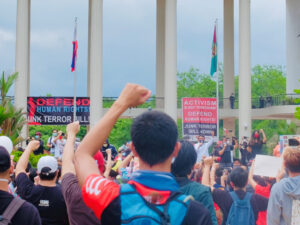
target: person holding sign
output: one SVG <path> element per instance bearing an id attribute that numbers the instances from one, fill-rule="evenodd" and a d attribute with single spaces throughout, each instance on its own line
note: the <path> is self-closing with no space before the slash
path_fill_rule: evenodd
<path id="1" fill-rule="evenodd" d="M 262 154 L 262 150 L 263 144 L 266 144 L 267 140 L 266 136 L 263 129 L 258 130 L 260 131 L 256 130 L 254 131 L 251 137 L 249 144 L 250 150 L 252 154 L 251 159 L 254 159 L 256 156 L 256 154 Z"/>
<path id="2" fill-rule="evenodd" d="M 297 147 L 289 147 L 284 150 L 283 155 L 283 164 L 285 168 L 288 172 L 288 178 L 283 179 L 278 183 L 275 184 L 271 190 L 271 193 L 267 213 L 267 225 L 288 225 L 292 224 L 293 225 L 300 224 L 300 150 L 299 146 Z"/>

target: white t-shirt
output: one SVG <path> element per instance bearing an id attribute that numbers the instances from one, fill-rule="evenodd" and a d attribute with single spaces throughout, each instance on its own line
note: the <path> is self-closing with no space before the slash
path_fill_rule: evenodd
<path id="1" fill-rule="evenodd" d="M 208 151 L 209 147 L 213 144 L 213 138 L 211 138 L 207 143 L 203 143 L 202 146 L 200 143 L 196 143 L 194 146 L 195 150 L 197 154 L 197 162 L 200 162 L 201 161 L 203 156 L 208 157 L 209 157 L 209 153 Z"/>

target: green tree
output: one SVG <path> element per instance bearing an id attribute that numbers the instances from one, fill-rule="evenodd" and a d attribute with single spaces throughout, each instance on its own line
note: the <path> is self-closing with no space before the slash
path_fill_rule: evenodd
<path id="1" fill-rule="evenodd" d="M 12 141 L 14 145 L 15 145 L 21 141 L 22 141 L 22 138 L 20 137 L 20 133 L 23 127 L 26 122 L 25 116 L 24 109 L 18 109 L 12 105 L 12 99 L 7 96 L 7 94 L 11 87 L 14 83 L 18 76 L 17 72 L 12 74 L 6 77 L 4 71 L 0 79 L 0 92 L 1 96 L 0 115 L 0 119 L 1 135 L 5 135 L 11 138 Z"/>

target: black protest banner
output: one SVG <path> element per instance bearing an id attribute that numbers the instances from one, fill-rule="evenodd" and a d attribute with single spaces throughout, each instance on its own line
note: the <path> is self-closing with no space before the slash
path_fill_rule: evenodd
<path id="1" fill-rule="evenodd" d="M 27 116 L 29 125 L 65 125 L 70 123 L 73 121 L 74 101 L 73 97 L 27 97 Z M 81 125 L 89 125 L 90 107 L 90 101 L 89 97 L 76 97 L 76 120 L 80 122 Z"/>

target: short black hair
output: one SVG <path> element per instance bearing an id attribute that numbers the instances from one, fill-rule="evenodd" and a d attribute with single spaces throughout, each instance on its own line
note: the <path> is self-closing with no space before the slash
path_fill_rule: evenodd
<path id="1" fill-rule="evenodd" d="M 41 180 L 45 180 L 49 181 L 54 180 L 57 174 L 57 170 L 56 172 L 49 173 L 50 170 L 51 172 L 51 168 L 47 167 L 43 167 L 45 168 L 42 168 L 41 173 L 39 173 L 39 176 Z"/>
<path id="2" fill-rule="evenodd" d="M 238 167 L 234 169 L 233 169 L 229 176 L 230 181 L 234 184 L 234 186 L 239 188 L 243 188 L 247 185 L 248 177 L 248 172 L 243 169 L 239 167 Z"/>
<path id="3" fill-rule="evenodd" d="M 187 177 L 192 171 L 193 167 L 196 162 L 197 156 L 197 154 L 195 150 L 193 145 L 190 142 L 186 141 L 180 141 L 181 145 L 180 151 L 179 152 L 174 162 L 172 163 L 171 167 L 171 171 L 175 177 Z"/>
<path id="4" fill-rule="evenodd" d="M 166 114 L 162 112 L 156 111 L 150 111 L 142 114 L 135 119 L 132 124 L 131 129 L 131 136 L 133 144 L 140 158 L 146 163 L 151 166 L 158 164 L 165 161 L 173 152 L 177 141 L 178 135 L 177 126 L 175 122 L 171 117 Z"/>

